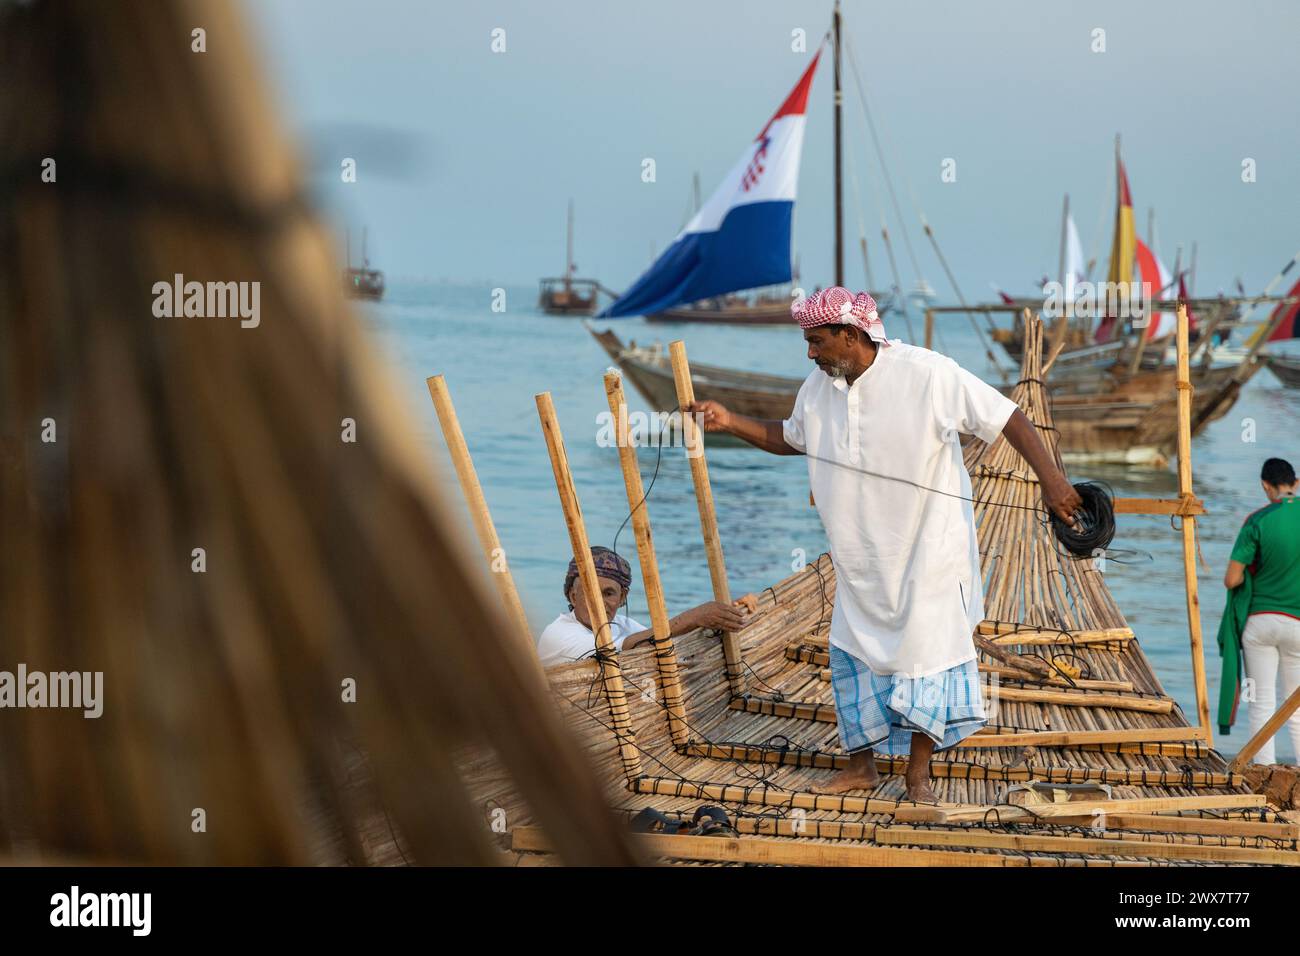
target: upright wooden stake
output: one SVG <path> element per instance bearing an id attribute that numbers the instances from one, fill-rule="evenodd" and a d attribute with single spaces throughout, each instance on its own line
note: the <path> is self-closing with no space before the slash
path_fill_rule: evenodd
<path id="1" fill-rule="evenodd" d="M 1182 518 L 1183 552 L 1187 610 L 1199 722 L 1208 745 L 1213 745 L 1205 668 L 1195 556 L 1195 516 L 1186 513 Z M 1177 308 L 1177 333 L 1178 473 L 1180 499 L 1193 499 L 1191 463 L 1191 425 L 1192 385 L 1190 381 L 1188 324 L 1186 304 L 1180 302 Z"/>
<path id="2" fill-rule="evenodd" d="M 1287 720 L 1300 708 L 1300 688 L 1297 688 L 1261 728 L 1241 749 L 1230 765 L 1230 771 L 1239 772 L 1246 766 L 1270 738 L 1276 734 Z"/>
<path id="3" fill-rule="evenodd" d="M 598 653 L 598 661 L 610 710 L 611 723 L 617 740 L 625 776 L 630 783 L 644 776 L 637 751 L 621 673 L 590 548 L 559 425 L 550 393 L 536 394 L 535 399 L 550 458 L 563 512 L 579 574 Z"/>
<path id="4" fill-rule="evenodd" d="M 703 433 L 698 429 L 694 416 L 682 414 L 683 433 L 692 474 L 701 526 L 715 600 L 728 605 L 732 603 L 713 501 L 707 463 L 704 454 Z M 683 408 L 695 401 L 693 385 L 683 340 L 670 342 L 670 352 L 679 406 Z M 745 694 L 745 683 L 738 640 L 733 633 L 725 633 L 722 639 L 728 679 L 733 695 L 738 696 Z"/>
<path id="5" fill-rule="evenodd" d="M 620 372 L 611 370 L 603 377 L 608 404 L 615 423 L 616 437 L 644 586 L 655 637 L 654 644 L 660 687 L 669 722 L 669 733 L 674 745 L 683 746 L 688 742 L 683 693 L 669 619 L 664 599 L 645 500 L 645 493 L 637 462 L 637 453 L 629 438 L 626 402 Z"/>
<path id="6" fill-rule="evenodd" d="M 426 381 L 457 476 L 488 568 L 508 614 L 515 623 L 521 640 L 531 658 L 537 660 L 536 651 L 527 617 L 511 574 L 459 423 L 449 391 L 442 375 L 434 375 Z"/>
<path id="7" fill-rule="evenodd" d="M 924 347 L 929 350 L 932 349 L 932 345 L 934 325 L 934 313 L 932 309 L 927 309 L 925 313 Z"/>

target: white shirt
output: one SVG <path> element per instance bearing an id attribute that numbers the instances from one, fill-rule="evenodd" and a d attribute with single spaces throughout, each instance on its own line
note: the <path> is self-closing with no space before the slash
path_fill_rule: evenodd
<path id="1" fill-rule="evenodd" d="M 571 610 L 558 617 L 544 629 L 538 640 L 537 651 L 544 667 L 594 656 L 595 639 L 592 631 L 578 620 L 575 613 Z M 610 623 L 610 634 L 616 650 L 620 650 L 627 637 L 648 629 L 623 613 L 617 613 Z"/>
<path id="2" fill-rule="evenodd" d="M 1017 405 L 944 355 L 893 340 L 888 347 L 878 346 L 874 361 L 852 386 L 817 369 L 802 383 L 790 418 L 782 424 L 786 443 L 807 453 L 811 490 L 829 539 L 837 580 L 829 642 L 866 663 L 875 673 L 916 678 L 936 673 L 976 657 L 971 634 L 985 615 L 972 503 L 970 479 L 962 460 L 959 432 L 994 441 Z"/>

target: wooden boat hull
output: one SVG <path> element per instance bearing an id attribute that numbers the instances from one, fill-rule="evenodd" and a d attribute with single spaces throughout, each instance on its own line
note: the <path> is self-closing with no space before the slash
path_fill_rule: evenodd
<path id="1" fill-rule="evenodd" d="M 738 371 L 692 362 L 692 379 L 697 400 L 719 401 L 730 409 L 747 416 L 770 419 L 788 418 L 802 379 Z M 592 334 L 641 394 L 659 411 L 673 411 L 678 405 L 670 361 L 666 353 L 646 348 L 626 347 L 612 331 L 598 332 L 591 328 Z"/>
<path id="2" fill-rule="evenodd" d="M 1277 378 L 1286 386 L 1300 389 L 1300 359 L 1273 355 L 1266 357 L 1265 363 Z"/>
<path id="3" fill-rule="evenodd" d="M 589 316 L 594 314 L 596 310 L 596 301 L 594 296 L 587 298 L 575 295 L 565 297 L 562 292 L 550 297 L 543 297 L 539 302 L 539 306 L 545 313 L 555 315 L 574 315 Z"/>
<path id="4" fill-rule="evenodd" d="M 347 294 L 353 298 L 377 301 L 382 299 L 385 291 L 385 283 L 383 273 L 377 270 L 349 269 L 344 272 L 344 287 Z"/>
<path id="5" fill-rule="evenodd" d="M 596 312 L 600 286 L 596 280 L 577 278 L 559 278 L 551 277 L 540 280 L 539 287 L 538 307 L 547 314 L 572 316 L 590 316 Z"/>
<path id="6" fill-rule="evenodd" d="M 744 325 L 788 325 L 792 322 L 789 302 L 783 301 L 770 303 L 723 305 L 719 307 L 700 305 L 669 309 L 644 317 L 650 322 L 739 324 Z"/>

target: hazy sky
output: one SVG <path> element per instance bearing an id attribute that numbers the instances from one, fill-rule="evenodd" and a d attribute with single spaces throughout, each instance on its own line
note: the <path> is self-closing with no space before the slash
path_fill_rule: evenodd
<path id="1" fill-rule="evenodd" d="M 369 226 L 371 259 L 391 275 L 513 285 L 563 271 L 565 202 L 572 196 L 577 206 L 576 258 L 582 273 L 623 289 L 670 242 L 686 218 L 695 170 L 706 196 L 789 91 L 811 54 L 791 52 L 791 30 L 804 28 L 812 50 L 830 23 L 831 3 L 769 0 L 620 3 L 439 0 L 248 0 L 283 113 L 305 136 L 318 195 L 356 230 Z M 954 295 L 920 230 L 916 202 L 924 210 L 968 298 L 988 299 L 990 280 L 1020 292 L 1057 267 L 1062 195 L 1068 190 L 1086 255 L 1107 256 L 1113 212 L 1113 136 L 1121 133 L 1140 234 L 1145 238 L 1148 206 L 1155 206 L 1159 252 L 1172 268 L 1177 245 L 1199 244 L 1197 293 L 1210 295 L 1239 275 L 1256 292 L 1300 246 L 1299 6 L 1292 2 L 961 2 L 849 3 L 844 15 L 878 123 L 884 126 L 891 170 L 922 271 L 946 301 Z M 807 285 L 829 282 L 832 256 L 830 58 L 813 81 L 794 238 Z M 879 243 L 878 171 L 846 64 L 846 258 L 849 285 L 864 286 L 857 248 L 858 216 L 847 167 L 857 170 L 878 283 L 889 273 Z M 906 284 L 916 279 L 893 212 L 889 225 Z M 341 184 L 337 164 L 346 155 L 358 160 L 358 183 Z M 508 52 L 491 52 L 491 32 L 504 28 Z M 641 162 L 656 160 L 657 183 L 641 182 Z M 939 180 L 944 158 L 956 160 L 956 183 Z M 1257 162 L 1257 182 L 1242 183 L 1244 158 Z M 1105 29 L 1106 52 L 1092 53 L 1092 30 Z"/>

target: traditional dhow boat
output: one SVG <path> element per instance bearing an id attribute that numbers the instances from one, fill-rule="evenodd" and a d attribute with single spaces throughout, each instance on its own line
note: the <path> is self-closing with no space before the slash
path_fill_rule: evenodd
<path id="1" fill-rule="evenodd" d="M 539 307 L 548 314 L 563 315 L 592 315 L 596 309 L 598 293 L 601 287 L 599 281 L 574 277 L 577 267 L 573 260 L 574 222 L 573 204 L 570 200 L 568 207 L 566 238 L 566 268 L 563 276 L 540 279 L 539 298 Z"/>
<path id="2" fill-rule="evenodd" d="M 361 268 L 352 268 L 350 256 L 350 235 L 347 240 L 347 262 L 343 277 L 344 290 L 350 297 L 362 299 L 381 300 L 385 291 L 385 278 L 383 272 L 370 267 L 367 251 L 367 233 L 363 229 L 362 252 L 363 264 Z"/>
<path id="3" fill-rule="evenodd" d="M 1190 456 L 1180 460 L 1180 497 L 1172 501 L 1118 500 L 1117 511 L 1182 515 L 1196 706 L 1194 722 L 1164 690 L 1093 560 L 1065 554 L 1042 520 L 1034 473 L 1005 440 L 970 442 L 964 455 L 972 480 L 988 617 L 973 637 L 987 686 L 989 725 L 931 760 L 938 805 L 906 801 L 901 760 L 877 758 L 883 781 L 872 791 L 829 796 L 815 791 L 848 763 L 838 744 L 826 637 L 836 595 L 834 565 L 827 554 L 762 592 L 756 619 L 737 635 L 698 631 L 674 640 L 669 631 L 636 453 L 623 429 L 619 451 L 656 638 L 653 646 L 615 653 L 598 603 L 594 657 L 547 671 L 556 705 L 606 784 L 609 805 L 643 830 L 652 819 L 665 829 L 633 838 L 647 856 L 671 861 L 810 865 L 1115 866 L 1218 864 L 1300 865 L 1300 822 L 1247 787 L 1239 768 L 1212 748 L 1193 558 L 1199 501 L 1192 496 Z M 507 853 L 520 865 L 554 862 L 551 843 L 508 775 L 490 754 L 476 751 L 462 759 L 462 773 Z M 581 579 L 594 595 L 597 587 L 577 495 L 549 395 L 539 395 L 538 406 Z M 1033 322 L 1015 399 L 1057 454 L 1051 403 L 1041 380 L 1041 323 Z M 691 461 L 715 598 L 730 600 L 704 456 Z M 673 343 L 681 403 L 695 399 L 683 347 Z M 612 370 L 604 381 L 611 410 L 625 402 L 620 375 Z M 377 862 L 400 859 L 397 838 L 370 846 Z M 1190 445 L 1188 390 L 1180 388 L 1184 449 Z M 678 822 L 709 834 L 674 833 Z"/>

